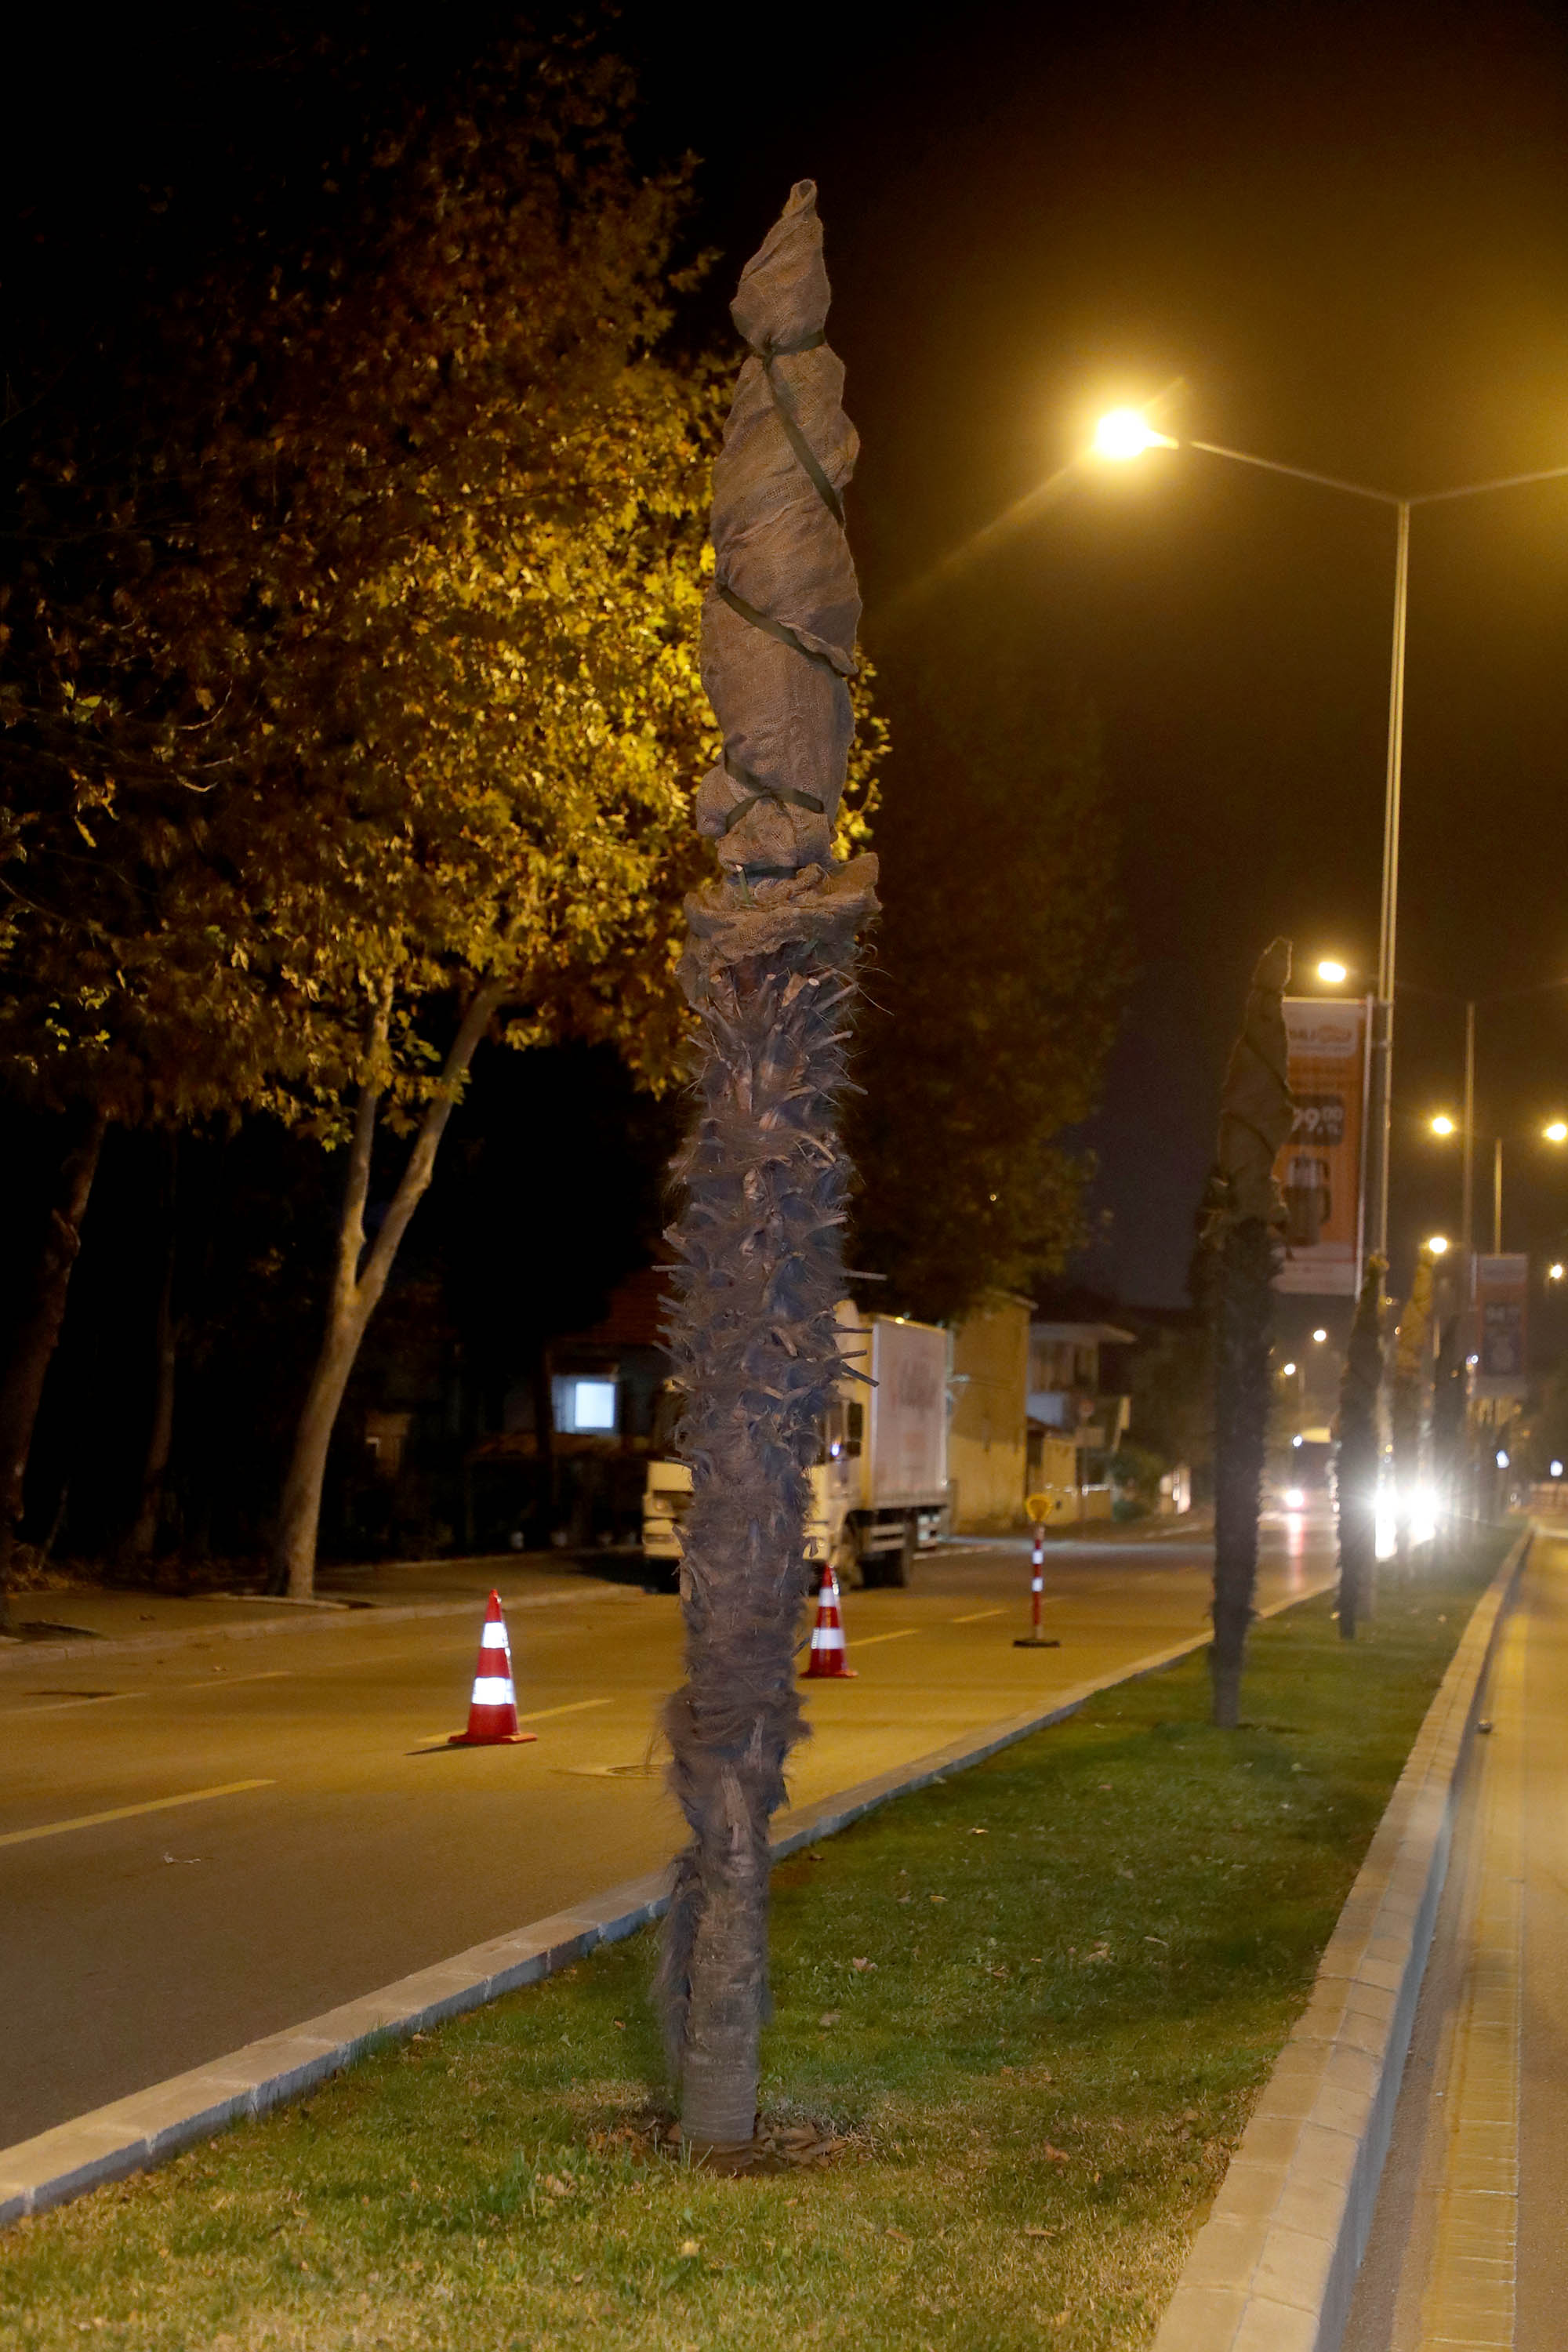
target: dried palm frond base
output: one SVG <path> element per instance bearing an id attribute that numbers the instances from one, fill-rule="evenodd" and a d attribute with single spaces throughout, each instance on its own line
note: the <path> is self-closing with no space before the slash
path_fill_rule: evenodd
<path id="1" fill-rule="evenodd" d="M 831 2124 L 792 2116 L 760 2116 L 752 2140 L 723 2149 L 687 2142 L 678 2121 L 667 2112 L 652 2112 L 590 2139 L 595 2152 L 625 2149 L 636 2161 L 676 2163 L 717 2178 L 759 2177 L 830 2168 L 836 2161 L 868 2159 L 875 2150 L 868 2134 L 838 2131 Z"/>

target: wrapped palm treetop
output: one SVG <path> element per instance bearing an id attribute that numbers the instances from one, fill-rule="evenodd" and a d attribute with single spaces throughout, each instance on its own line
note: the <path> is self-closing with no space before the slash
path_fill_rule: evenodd
<path id="1" fill-rule="evenodd" d="M 814 185 L 802 182 L 742 275 L 731 315 L 748 348 L 713 477 L 714 576 L 703 614 L 702 677 L 724 736 L 724 754 L 697 791 L 696 824 L 716 845 L 721 877 L 690 897 L 680 982 L 700 1024 L 696 1118 L 676 1168 L 686 1204 L 671 1240 L 680 1258 L 668 1339 L 684 1403 L 678 1444 L 694 1475 L 681 1566 L 688 1680 L 666 1708 L 672 1785 L 692 1832 L 678 1864 L 660 1977 L 665 2022 L 686 2139 L 706 2148 L 742 2147 L 754 2133 L 760 2025 L 765 2010 L 769 1818 L 784 1798 L 784 1760 L 803 1730 L 795 1660 L 809 1572 L 804 1551 L 810 1469 L 841 1367 L 836 1310 L 843 1282 L 840 1239 L 849 1171 L 836 1132 L 860 926 L 876 909 L 874 858 L 835 864 L 831 845 L 854 728 L 849 691 L 860 603 L 841 507 L 858 443 L 840 404 L 844 369 L 824 340 L 829 296 Z"/>
<path id="2" fill-rule="evenodd" d="M 1242 1031 L 1229 1058 L 1223 1092 L 1206 1239 L 1214 1267 L 1215 1409 L 1215 1555 L 1212 1673 L 1215 1723 L 1233 1728 L 1238 1721 L 1240 1677 L 1256 1580 L 1258 1524 L 1270 1391 L 1269 1340 L 1283 1204 L 1273 1173 L 1274 1161 L 1294 1122 L 1282 999 L 1290 976 L 1291 943 L 1277 938 L 1259 960 L 1251 981 Z"/>

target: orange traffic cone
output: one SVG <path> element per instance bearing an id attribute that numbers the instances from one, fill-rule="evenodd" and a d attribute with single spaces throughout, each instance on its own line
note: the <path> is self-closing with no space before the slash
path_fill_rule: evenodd
<path id="1" fill-rule="evenodd" d="M 831 1562 L 826 1562 L 823 1570 L 816 1616 L 811 1636 L 809 1658 L 805 1673 L 806 1678 L 855 1678 L 855 1671 L 847 1666 L 837 1582 Z"/>
<path id="2" fill-rule="evenodd" d="M 490 1591 L 482 1631 L 467 1727 L 463 1733 L 449 1735 L 448 1745 L 525 1744 L 536 1740 L 537 1735 L 518 1729 L 509 1638 L 498 1592 Z"/>

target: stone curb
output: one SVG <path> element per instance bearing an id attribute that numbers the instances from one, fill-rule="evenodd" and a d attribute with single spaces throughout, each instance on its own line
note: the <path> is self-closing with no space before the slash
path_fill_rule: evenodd
<path id="1" fill-rule="evenodd" d="M 1521 1536 L 1477 1606 L 1429 1709 L 1320 1964 L 1312 1993 L 1269 2077 L 1163 2315 L 1152 2352 L 1338 2352 L 1371 2224 L 1449 1853 L 1457 1799 L 1488 1670 L 1531 1540 L 1529 1529 Z"/>
<path id="2" fill-rule="evenodd" d="M 618 1941 L 664 1914 L 668 1903 L 669 1868 L 621 1885 L 302 2023 L 0 2150 L 0 2227 L 163 2161 L 235 2122 L 289 2101 L 378 2046 L 405 2039 L 553 1973 L 604 1944 Z M 770 1845 L 776 1861 L 846 1828 L 895 1798 L 931 1786 L 1075 1714 L 1092 1696 L 1159 1670 L 1208 1645 L 1205 1631 L 1106 1675 L 1071 1686 L 1047 1708 L 1025 1712 L 959 1738 L 921 1759 L 785 1814 Z M 1272 1616 L 1314 1595 L 1299 1593 L 1258 1613 Z"/>
<path id="3" fill-rule="evenodd" d="M 12 1643 L 0 1647 L 0 1675 L 7 1669 L 83 1657 L 99 1659 L 172 1649 L 200 1643 L 321 1632 L 468 1613 L 480 1619 L 485 1605 L 483 1596 L 471 1595 L 451 1601 L 400 1604 L 334 1600 L 299 1612 L 280 1612 L 277 1618 L 247 1619 L 232 1623 L 173 1629 L 167 1633 Z M 581 1591 L 515 1596 L 505 1603 L 509 1618 L 517 1612 L 602 1600 L 626 1588 L 593 1585 Z"/>

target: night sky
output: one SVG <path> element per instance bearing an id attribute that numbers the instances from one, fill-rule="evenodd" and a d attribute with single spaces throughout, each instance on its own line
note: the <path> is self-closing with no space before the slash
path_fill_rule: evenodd
<path id="1" fill-rule="evenodd" d="M 1045 670 L 1081 683 L 1097 705 L 1126 848 L 1124 889 L 1142 974 L 1091 1142 L 1109 1231 L 1078 1271 L 1131 1303 L 1180 1298 L 1223 1063 L 1252 961 L 1275 931 L 1365 967 L 1375 954 L 1394 521 L 1379 509 L 1188 453 L 1159 453 L 1116 473 L 1081 467 L 1005 529 L 987 529 L 1071 462 L 1104 406 L 1164 395 L 1165 427 L 1399 492 L 1568 463 L 1568 36 L 1558 16 L 1526 7 L 1255 5 L 1100 10 L 626 9 L 616 40 L 640 65 L 648 154 L 701 156 L 700 237 L 721 249 L 714 287 L 725 293 L 795 177 L 818 179 L 836 298 L 832 327 L 865 448 L 850 513 L 874 656 L 931 585 L 1032 618 Z M 1567 975 L 1568 481 L 1416 516 L 1413 548 L 1400 971 L 1422 991 L 1479 995 Z M 28 195 L 86 300 L 112 299 L 137 189 L 156 183 L 211 215 L 233 141 L 305 152 L 319 125 L 277 114 L 255 66 L 288 15 L 153 12 L 121 54 L 40 47 L 12 95 L 33 134 L 8 164 L 11 201 Z M 1512 1136 L 1506 1242 L 1543 1251 L 1568 1235 L 1568 1159 L 1528 1139 L 1568 1097 L 1568 988 L 1482 1013 L 1479 1126 Z M 1396 1290 L 1419 1233 L 1458 1223 L 1458 1158 L 1422 1139 L 1422 1115 L 1458 1102 L 1462 1012 L 1438 994 L 1412 993 L 1399 1006 L 1393 1224 Z M 458 5 L 421 30 L 370 31 L 430 86 L 501 16 Z"/>

